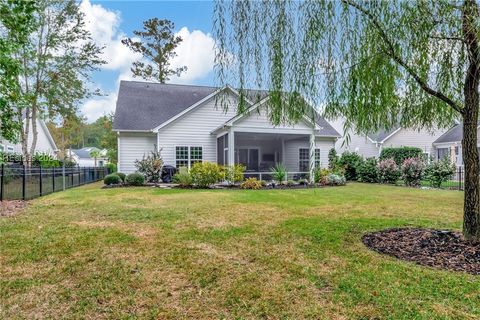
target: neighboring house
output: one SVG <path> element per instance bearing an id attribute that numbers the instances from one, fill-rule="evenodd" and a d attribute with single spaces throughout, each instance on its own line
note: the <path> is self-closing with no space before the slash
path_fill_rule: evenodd
<path id="1" fill-rule="evenodd" d="M 433 144 L 435 148 L 435 159 L 439 160 L 448 157 L 458 166 L 463 166 L 462 147 L 463 131 L 463 127 L 462 122 L 454 126 L 449 130 L 435 140 Z M 480 149 L 480 143 L 477 139 L 477 148 Z M 477 129 L 480 129 L 480 125 Z"/>
<path id="2" fill-rule="evenodd" d="M 330 124 L 317 115 L 315 121 L 305 118 L 294 125 L 286 124 L 275 126 L 270 123 L 265 107 L 268 100 L 266 92 L 260 91 L 247 91 L 249 108 L 247 113 L 239 115 L 236 109 L 239 99 L 238 92 L 230 87 L 221 88 L 183 85 L 175 85 L 128 81 L 122 81 L 120 85 L 113 128 L 118 134 L 118 170 L 127 174 L 136 171 L 135 160 L 140 159 L 156 148 L 160 150 L 165 164 L 180 167 L 190 167 L 197 161 L 209 161 L 223 165 L 244 164 L 248 172 L 268 172 L 275 163 L 284 163 L 289 172 L 308 172 L 313 165 L 324 167 L 328 165 L 328 152 L 340 136 Z M 224 104 L 218 101 L 220 96 Z M 229 108 L 222 108 L 226 103 Z"/>
<path id="3" fill-rule="evenodd" d="M 38 133 L 35 153 L 45 153 L 55 157 L 58 150 L 56 145 L 44 121 L 40 119 L 36 119 Z M 22 147 L 20 142 L 14 143 L 8 141 L 0 136 L 0 152 L 17 153 L 22 155 Z M 28 142 L 28 147 L 30 150 L 32 143 L 33 138 L 31 130 L 31 121 L 30 124 L 30 130 Z M 24 126 L 26 122 L 24 119 Z"/>
<path id="4" fill-rule="evenodd" d="M 95 147 L 85 147 L 81 149 L 75 149 L 67 150 L 66 153 L 78 166 L 83 167 L 101 167 L 105 166 L 108 162 L 108 158 L 106 156 L 106 150 L 102 150 Z M 95 158 L 91 155 L 93 151 L 97 151 L 100 153 L 100 157 Z"/>
<path id="5" fill-rule="evenodd" d="M 426 130 L 428 129 L 410 129 L 397 127 L 387 131 L 383 130 L 378 132 L 365 135 L 360 135 L 350 132 L 350 139 L 347 144 L 345 135 L 343 132 L 343 121 L 339 120 L 331 123 L 337 130 L 343 134 L 342 138 L 338 140 L 335 147 L 338 153 L 346 151 L 357 152 L 366 158 L 379 156 L 381 152 L 382 148 L 391 147 L 400 147 L 404 146 L 421 148 L 426 158 L 435 158 L 435 148 L 433 144 L 445 131 L 440 129 Z"/>

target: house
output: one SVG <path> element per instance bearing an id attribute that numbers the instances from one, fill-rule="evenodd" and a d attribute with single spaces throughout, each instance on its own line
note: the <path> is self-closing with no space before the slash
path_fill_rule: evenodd
<path id="1" fill-rule="evenodd" d="M 101 167 L 105 166 L 108 162 L 108 158 L 106 156 L 106 150 L 102 150 L 95 147 L 85 147 L 81 149 L 75 149 L 67 150 L 66 153 L 78 166 L 83 167 Z M 96 158 L 92 156 L 92 152 L 97 152 L 100 156 Z"/>
<path id="2" fill-rule="evenodd" d="M 348 142 L 344 133 L 343 120 L 337 120 L 331 123 L 338 131 L 342 133 L 342 138 L 337 141 L 335 147 L 338 153 L 346 151 L 356 152 L 360 154 L 365 158 L 376 157 L 380 155 L 382 148 L 389 147 L 400 147 L 404 146 L 421 148 L 426 158 L 434 158 L 435 152 L 434 141 L 438 139 L 445 131 L 444 129 L 423 129 L 403 128 L 398 126 L 389 130 L 382 130 L 374 133 L 370 133 L 365 135 L 361 135 L 350 132 L 350 138 Z"/>
<path id="3" fill-rule="evenodd" d="M 45 123 L 42 119 L 37 118 L 36 122 L 37 126 L 37 131 L 38 133 L 36 147 L 36 153 L 48 154 L 55 157 L 58 150 L 54 140 L 49 131 Z M 22 147 L 20 142 L 14 143 L 0 137 L 0 152 L 15 153 L 22 154 Z M 28 147 L 30 148 L 32 144 L 33 137 L 30 131 L 28 142 Z M 25 119 L 23 125 L 27 124 Z M 31 121 L 30 123 L 30 129 L 31 127 Z"/>
<path id="4" fill-rule="evenodd" d="M 435 149 L 434 155 L 436 160 L 439 160 L 448 157 L 458 166 L 463 166 L 462 148 L 463 130 L 463 125 L 460 122 L 447 131 L 432 143 Z M 480 144 L 477 140 L 477 148 L 480 148 Z"/>
<path id="5" fill-rule="evenodd" d="M 340 137 L 339 133 L 326 121 L 317 114 L 313 120 L 306 117 L 294 124 L 271 125 L 267 114 L 268 96 L 264 91 L 245 91 L 248 98 L 248 112 L 239 115 L 236 108 L 239 101 L 239 92 L 229 87 L 220 88 L 188 85 L 178 85 L 128 81 L 122 81 L 120 85 L 113 128 L 118 134 L 118 167 L 120 172 L 129 173 L 136 171 L 134 162 L 156 149 L 160 150 L 165 165 L 190 168 L 197 161 L 209 161 L 224 165 L 243 164 L 250 173 L 267 172 L 277 163 L 283 163 L 290 173 L 307 173 L 315 166 L 328 166 L 328 150 L 334 147 L 336 139 Z"/>

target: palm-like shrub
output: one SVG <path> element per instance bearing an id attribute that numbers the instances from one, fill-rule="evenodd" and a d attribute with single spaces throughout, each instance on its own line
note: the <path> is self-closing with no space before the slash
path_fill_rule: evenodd
<path id="1" fill-rule="evenodd" d="M 219 165 L 211 162 L 196 162 L 190 170 L 190 174 L 195 185 L 201 188 L 206 188 L 218 182 L 223 178 L 222 169 Z"/>
<path id="2" fill-rule="evenodd" d="M 425 171 L 425 178 L 428 179 L 432 186 L 436 188 L 440 188 L 442 183 L 447 181 L 452 178 L 455 173 L 456 168 L 454 164 L 450 162 L 449 158 L 445 158 L 439 161 L 435 162 L 428 165 Z"/>
<path id="3" fill-rule="evenodd" d="M 409 158 L 404 160 L 401 169 L 402 174 L 402 178 L 404 181 L 406 186 L 413 186 L 415 187 L 420 185 L 423 174 L 424 173 L 425 165 L 424 161 L 420 158 Z"/>
<path id="4" fill-rule="evenodd" d="M 277 164 L 269 170 L 272 171 L 272 176 L 273 180 L 280 184 L 281 183 L 287 179 L 287 170 L 286 166 L 281 163 L 277 163 Z"/>
<path id="5" fill-rule="evenodd" d="M 384 183 L 395 184 L 398 179 L 400 178 L 401 174 L 401 173 L 394 159 L 390 158 L 391 159 L 387 159 L 379 161 L 377 165 L 378 171 L 378 177 L 380 182 Z"/>
<path id="6" fill-rule="evenodd" d="M 135 164 L 137 171 L 143 174 L 148 182 L 158 183 L 161 179 L 161 175 L 163 166 L 163 162 L 160 151 L 155 150 L 151 152 L 148 156 L 143 156 L 142 160 L 135 160 Z"/>

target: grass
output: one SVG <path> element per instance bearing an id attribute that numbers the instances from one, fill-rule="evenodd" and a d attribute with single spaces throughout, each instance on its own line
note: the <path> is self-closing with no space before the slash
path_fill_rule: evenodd
<path id="1" fill-rule="evenodd" d="M 480 278 L 462 273 L 435 270 L 374 253 L 363 246 L 359 238 L 366 232 L 390 227 L 411 226 L 458 229 L 461 225 L 462 193 L 454 191 L 422 190 L 380 185 L 353 184 L 343 187 L 309 190 L 227 190 L 223 191 L 161 190 L 152 188 L 100 189 L 99 183 L 43 197 L 33 201 L 26 211 L 17 217 L 0 219 L 0 318 L 60 318 L 243 319 L 263 318 L 278 319 L 478 319 L 480 315 Z"/>

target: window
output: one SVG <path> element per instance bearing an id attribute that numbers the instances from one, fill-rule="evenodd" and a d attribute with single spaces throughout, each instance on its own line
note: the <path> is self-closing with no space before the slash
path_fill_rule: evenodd
<path id="1" fill-rule="evenodd" d="M 445 158 L 446 157 L 450 158 L 450 152 L 449 148 L 438 148 L 437 151 L 437 160 L 441 160 Z"/>
<path id="2" fill-rule="evenodd" d="M 299 171 L 302 172 L 308 172 L 309 170 L 309 152 L 310 152 L 308 148 L 300 148 L 299 151 Z M 320 167 L 320 149 L 316 147 L 315 152 L 315 167 Z"/>
<path id="3" fill-rule="evenodd" d="M 14 147 L 12 146 L 7 146 L 7 152 L 14 152 Z"/>
<path id="4" fill-rule="evenodd" d="M 203 158 L 203 148 L 196 146 L 177 146 L 175 151 L 176 157 L 176 167 L 178 168 L 182 167 L 186 167 L 190 168 L 194 163 L 198 162 L 202 162 Z"/>

